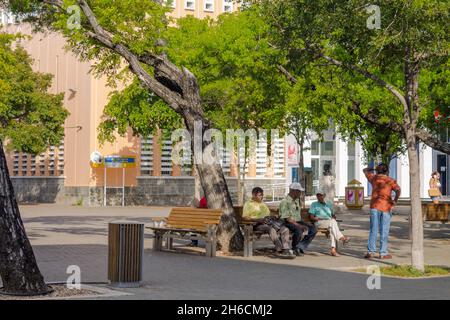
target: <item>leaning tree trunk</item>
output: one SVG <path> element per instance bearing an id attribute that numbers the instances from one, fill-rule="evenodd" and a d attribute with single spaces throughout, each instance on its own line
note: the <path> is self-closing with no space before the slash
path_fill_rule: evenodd
<path id="1" fill-rule="evenodd" d="M 201 183 L 201 181 L 196 168 L 194 167 L 193 166 L 194 180 L 194 198 L 193 203 L 195 207 L 199 207 L 200 203 L 200 201 L 204 193 Z"/>
<path id="2" fill-rule="evenodd" d="M 35 257 L 30 243 L 26 234 L 14 193 L 12 183 L 9 176 L 6 159 L 1 140 L 0 141 L 0 200 L 1 204 L 0 209 L 0 274 L 5 292 L 10 294 L 25 295 L 30 295 L 41 294 L 49 292 L 49 287 L 45 284 L 44 279 L 37 265 Z"/>
<path id="3" fill-rule="evenodd" d="M 202 105 L 200 97 L 199 88 L 195 76 L 186 69 L 182 69 L 185 77 L 182 82 L 183 94 L 184 99 L 189 102 L 189 105 L 184 105 L 181 110 L 185 125 L 191 136 L 191 148 L 193 151 L 194 161 L 208 204 L 208 208 L 218 209 L 222 209 L 223 213 L 218 230 L 218 239 L 220 247 L 223 252 L 235 251 L 243 249 L 243 237 L 236 219 L 231 198 L 221 165 L 217 160 L 212 165 L 204 162 L 198 163 L 196 155 L 195 136 L 195 123 L 201 123 L 202 130 L 201 135 L 202 146 L 201 150 L 203 159 L 203 153 L 207 146 L 213 142 L 204 140 L 203 135 L 206 130 L 210 129 L 210 125 L 203 116 Z"/>
<path id="4" fill-rule="evenodd" d="M 78 4 L 84 13 L 92 29 L 89 34 L 90 38 L 118 54 L 128 62 L 130 69 L 137 77 L 141 84 L 164 101 L 176 112 L 182 116 L 186 127 L 192 137 L 195 137 L 195 123 L 199 121 L 202 125 L 202 133 L 210 127 L 205 118 L 203 113 L 199 87 L 196 77 L 185 67 L 180 68 L 170 61 L 164 53 L 160 55 L 147 54 L 139 56 L 134 53 L 125 45 L 121 43 L 115 43 L 113 35 L 104 30 L 87 1 L 77 0 Z M 231 199 L 220 163 L 210 165 L 202 163 L 195 163 L 209 207 L 224 210 L 219 227 L 219 242 L 223 251 L 240 250 L 243 246 L 243 238 L 235 217 Z M 59 1 L 43 1 L 46 3 L 57 6 L 64 11 Z M 192 139 L 191 144 L 195 162 L 196 153 L 194 139 Z M 142 64 L 154 68 L 153 73 L 149 73 Z M 202 143 L 202 151 L 210 143 Z"/>

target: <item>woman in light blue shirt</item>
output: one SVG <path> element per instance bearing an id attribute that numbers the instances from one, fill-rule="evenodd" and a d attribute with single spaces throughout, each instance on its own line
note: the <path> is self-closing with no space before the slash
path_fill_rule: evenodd
<path id="1" fill-rule="evenodd" d="M 340 239 L 344 244 L 348 242 L 350 238 L 343 235 L 339 229 L 339 227 L 334 215 L 333 211 L 333 207 L 332 203 L 324 201 L 325 194 L 321 191 L 318 191 L 316 195 L 318 201 L 312 202 L 309 212 L 311 220 L 314 221 L 317 228 L 326 228 L 330 230 L 331 247 L 330 254 L 333 256 L 339 256 L 336 249 L 336 244 Z"/>

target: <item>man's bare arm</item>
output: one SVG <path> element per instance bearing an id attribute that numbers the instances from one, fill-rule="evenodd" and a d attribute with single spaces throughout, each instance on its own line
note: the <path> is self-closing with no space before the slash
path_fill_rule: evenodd
<path id="1" fill-rule="evenodd" d="M 401 190 L 399 189 L 397 190 L 395 190 L 395 194 L 396 194 L 394 199 L 394 203 L 398 203 L 397 202 L 400 196 L 401 192 Z"/>

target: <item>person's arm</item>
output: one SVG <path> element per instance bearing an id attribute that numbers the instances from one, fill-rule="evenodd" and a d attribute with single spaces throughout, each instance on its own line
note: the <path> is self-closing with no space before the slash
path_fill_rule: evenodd
<path id="1" fill-rule="evenodd" d="M 401 189 L 400 187 L 394 179 L 393 191 L 395 192 L 394 204 L 396 205 L 401 193 Z"/>

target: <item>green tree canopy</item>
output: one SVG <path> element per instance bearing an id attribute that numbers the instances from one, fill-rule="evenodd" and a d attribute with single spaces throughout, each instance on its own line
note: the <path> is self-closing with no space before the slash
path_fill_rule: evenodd
<path id="1" fill-rule="evenodd" d="M 19 37 L 15 35 L 0 33 L 0 139 L 7 142 L 8 149 L 34 154 L 42 152 L 50 145 L 59 145 L 64 135 L 64 129 L 63 124 L 69 112 L 62 106 L 63 94 L 48 94 L 52 79 L 52 75 L 32 71 L 32 60 L 26 51 L 21 47 L 13 44 Z"/>

